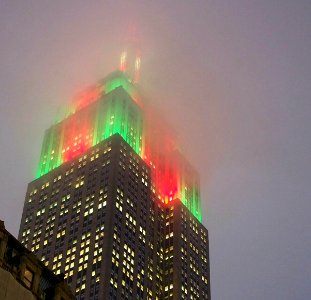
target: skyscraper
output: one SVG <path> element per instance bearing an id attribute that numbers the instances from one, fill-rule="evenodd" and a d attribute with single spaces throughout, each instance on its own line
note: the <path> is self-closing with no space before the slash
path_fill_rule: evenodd
<path id="1" fill-rule="evenodd" d="M 201 223 L 201 213 L 198 174 L 179 152 L 173 131 L 145 100 L 137 84 L 139 77 L 140 61 L 139 52 L 127 49 L 121 55 L 120 68 L 81 94 L 73 103 L 64 117 L 45 132 L 37 176 L 28 186 L 19 235 L 21 242 L 41 258 L 43 262 L 57 274 L 63 274 L 79 299 L 210 299 L 208 232 Z"/>

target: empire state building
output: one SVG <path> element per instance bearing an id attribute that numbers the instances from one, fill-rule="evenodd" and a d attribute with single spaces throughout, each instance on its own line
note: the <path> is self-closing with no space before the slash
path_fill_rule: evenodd
<path id="1" fill-rule="evenodd" d="M 78 299 L 175 299 L 210 299 L 209 251 L 208 232 L 201 222 L 199 175 L 178 149 L 174 131 L 152 107 L 141 93 L 138 84 L 141 63 L 140 52 L 130 47 L 122 51 L 119 68 L 84 91 L 69 107 L 65 117 L 45 131 L 36 178 L 28 185 L 18 239 L 42 260 L 57 275 L 63 275 Z"/>

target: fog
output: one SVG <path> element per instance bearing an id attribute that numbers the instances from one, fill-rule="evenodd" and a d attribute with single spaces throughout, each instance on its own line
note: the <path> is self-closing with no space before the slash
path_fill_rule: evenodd
<path id="1" fill-rule="evenodd" d="M 310 138 L 311 90 L 311 1 L 248 1 L 244 0 L 194 1 L 84 1 L 80 0 L 54 1 L 0 1 L 0 133 L 1 151 L 0 192 L 0 219 L 4 220 L 7 229 L 16 236 L 18 231 L 27 183 L 34 178 L 39 158 L 44 130 L 53 124 L 60 108 L 71 101 L 77 93 L 100 80 L 117 67 L 129 24 L 134 24 L 139 32 L 142 56 L 140 85 L 152 103 L 176 130 L 181 151 L 200 173 L 203 214 L 203 223 L 209 230 L 210 240 L 211 288 L 213 299 L 272 299 L 309 299 L 311 292 L 311 220 L 310 216 L 311 204 L 310 180 L 311 176 Z"/>

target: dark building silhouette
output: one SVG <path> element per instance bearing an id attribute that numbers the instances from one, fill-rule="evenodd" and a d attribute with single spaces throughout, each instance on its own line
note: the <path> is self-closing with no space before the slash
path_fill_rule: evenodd
<path id="1" fill-rule="evenodd" d="M 46 131 L 43 144 L 37 178 L 28 185 L 19 235 L 21 242 L 41 259 L 43 263 L 57 274 L 63 274 L 79 299 L 210 299 L 208 232 L 201 223 L 201 214 L 198 175 L 177 149 L 175 139 L 165 122 L 146 104 L 136 84 L 140 63 L 135 63 L 135 80 L 126 73 L 126 52 L 122 52 L 121 71 L 116 71 L 79 96 L 65 117 Z"/>
<path id="2" fill-rule="evenodd" d="M 68 285 L 64 282 L 64 278 L 55 275 L 32 253 L 28 250 L 15 238 L 5 229 L 4 222 L 0 220 L 0 299 L 5 300 L 15 300 L 19 299 L 28 300 L 33 300 L 37 299 L 42 300 L 67 300 L 76 299 L 72 293 Z"/>

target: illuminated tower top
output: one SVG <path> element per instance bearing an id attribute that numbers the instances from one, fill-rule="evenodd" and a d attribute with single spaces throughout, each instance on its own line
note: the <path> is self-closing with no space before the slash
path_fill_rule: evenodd
<path id="1" fill-rule="evenodd" d="M 201 214 L 199 184 L 199 177 L 197 173 L 181 154 L 177 150 L 174 132 L 163 120 L 162 116 L 158 114 L 144 101 L 136 83 L 139 77 L 140 59 L 136 44 L 129 44 L 121 57 L 121 70 L 113 72 L 81 94 L 72 104 L 66 117 L 46 130 L 43 143 L 37 177 L 38 178 L 81 155 L 90 148 L 115 134 L 119 134 L 129 145 L 146 163 L 152 171 L 152 190 L 160 201 L 166 205 L 170 205 L 176 198 L 180 199 L 189 209 L 197 219 L 201 221 Z"/>
<path id="2" fill-rule="evenodd" d="M 130 27 L 127 38 L 126 39 L 126 45 L 123 50 L 120 57 L 120 62 L 119 69 L 127 74 L 135 84 L 138 82 L 140 78 L 141 55 L 141 53 L 139 45 L 139 41 L 137 32 L 134 27 Z"/>

